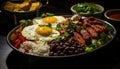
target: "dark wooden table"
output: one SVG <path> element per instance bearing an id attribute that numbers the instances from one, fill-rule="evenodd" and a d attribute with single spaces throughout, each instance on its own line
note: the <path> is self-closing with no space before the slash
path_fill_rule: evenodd
<path id="1" fill-rule="evenodd" d="M 14 24 L 9 17 L 5 12 L 0 12 L 0 69 L 34 69 L 38 67 L 39 68 L 49 68 L 47 67 L 52 68 L 56 68 L 56 66 L 59 68 L 66 67 L 71 68 L 69 67 L 77 68 L 75 67 L 82 68 L 84 67 L 84 69 L 86 68 L 95 69 L 93 68 L 98 69 L 120 69 L 120 52 L 119 54 L 120 50 L 120 45 L 119 47 L 120 40 L 119 33 L 117 33 L 117 35 L 113 41 L 107 46 L 95 52 L 88 55 L 87 55 L 80 57 L 73 58 L 67 59 L 60 59 L 59 61 L 56 59 L 48 60 L 50 59 L 44 59 L 34 60 L 34 58 L 25 57 L 23 54 L 18 53 L 11 48 L 10 47 L 7 43 L 6 38 L 7 35 L 10 30 L 16 26 L 10 24 Z M 52 7 L 48 8 L 50 9 L 43 8 L 38 11 L 37 15 L 34 16 L 38 16 L 44 12 L 48 12 L 53 13 L 57 15 L 70 15 L 72 14 L 70 10 L 69 9 L 65 10 L 67 9 L 60 9 Z M 55 61 L 56 60 L 58 61 Z"/>

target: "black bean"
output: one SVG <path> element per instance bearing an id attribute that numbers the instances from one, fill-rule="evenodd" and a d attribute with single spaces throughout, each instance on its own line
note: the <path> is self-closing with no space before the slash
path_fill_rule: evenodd
<path id="1" fill-rule="evenodd" d="M 64 48 L 66 48 L 66 45 L 61 46 Z"/>
<path id="2" fill-rule="evenodd" d="M 54 52 L 50 52 L 50 54 L 48 55 L 53 56 L 54 54 Z"/>
<path id="3" fill-rule="evenodd" d="M 63 44 L 68 45 L 70 44 L 67 42 Z"/>
<path id="4" fill-rule="evenodd" d="M 79 53 L 83 52 L 85 50 L 83 48 L 79 48 L 77 49 Z"/>
<path id="5" fill-rule="evenodd" d="M 61 51 L 59 50 L 57 51 L 58 55 Z"/>
<path id="6" fill-rule="evenodd" d="M 63 42 L 64 42 L 68 41 L 65 39 L 60 40 Z"/>
<path id="7" fill-rule="evenodd" d="M 60 49 L 60 46 L 56 46 L 56 49 Z"/>
<path id="8" fill-rule="evenodd" d="M 61 51 L 60 56 L 63 56 L 65 54 L 62 52 Z"/>
<path id="9" fill-rule="evenodd" d="M 60 44 L 58 42 L 54 44 L 57 46 Z"/>
<path id="10" fill-rule="evenodd" d="M 66 50 L 64 48 L 63 53 L 66 53 Z"/>
<path id="11" fill-rule="evenodd" d="M 68 50 L 69 48 L 70 47 L 65 47 L 65 50 Z"/>
<path id="12" fill-rule="evenodd" d="M 75 50 L 74 53 L 77 54 L 78 54 L 78 50 Z"/>
<path id="13" fill-rule="evenodd" d="M 55 50 L 56 48 L 56 46 L 50 46 L 50 50 Z"/>
<path id="14" fill-rule="evenodd" d="M 70 47 L 70 50 L 75 50 L 75 47 L 71 46 L 73 47 Z"/>
<path id="15" fill-rule="evenodd" d="M 58 56 L 58 53 L 54 53 L 54 56 Z"/>
<path id="16" fill-rule="evenodd" d="M 72 53 L 73 55 L 73 51 L 70 50 L 70 51 L 67 52 L 71 55 Z"/>
<path id="17" fill-rule="evenodd" d="M 75 44 L 71 45 L 74 47 L 77 45 Z"/>
<path id="18" fill-rule="evenodd" d="M 61 50 L 63 50 L 65 48 L 61 46 L 60 49 Z"/>
<path id="19" fill-rule="evenodd" d="M 64 45 L 62 44 L 64 43 L 60 42 L 60 46 Z"/>
<path id="20" fill-rule="evenodd" d="M 56 49 L 56 50 L 60 50 L 61 46 L 57 46 Z"/>
<path id="21" fill-rule="evenodd" d="M 78 49 L 79 48 L 83 47 L 81 45 L 77 45 Z"/>

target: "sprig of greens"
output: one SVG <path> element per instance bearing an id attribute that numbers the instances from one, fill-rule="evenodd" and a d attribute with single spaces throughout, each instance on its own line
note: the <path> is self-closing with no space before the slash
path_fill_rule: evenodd
<path id="1" fill-rule="evenodd" d="M 62 28 L 60 24 L 61 23 L 58 23 L 56 28 L 57 30 L 61 30 Z"/>
<path id="2" fill-rule="evenodd" d="M 46 25 L 39 25 L 40 27 L 45 26 L 52 28 L 52 25 L 50 24 Z"/>
<path id="3" fill-rule="evenodd" d="M 66 24 L 65 29 L 73 32 L 77 25 L 76 24 L 76 23 L 71 22 L 73 21 L 69 21 L 67 25 Z"/>
<path id="4" fill-rule="evenodd" d="M 26 19 L 28 20 L 22 19 L 24 20 L 20 20 L 19 23 L 22 25 L 27 25 L 33 22 L 32 21 L 31 19 Z"/>
<path id="5" fill-rule="evenodd" d="M 56 38 L 56 41 L 59 41 L 70 36 L 71 35 L 67 32 L 65 32 L 65 33 L 61 35 Z"/>
<path id="6" fill-rule="evenodd" d="M 45 13 L 41 14 L 40 18 L 43 18 L 49 16 L 54 16 L 54 14 L 50 13 Z"/>
<path id="7" fill-rule="evenodd" d="M 86 29 L 86 26 L 79 26 L 80 29 Z"/>
<path id="8" fill-rule="evenodd" d="M 45 12 L 47 13 L 42 13 L 40 16 L 35 18 L 35 19 L 39 19 L 44 18 L 48 16 L 55 16 L 53 15 L 55 14 L 51 13 Z"/>

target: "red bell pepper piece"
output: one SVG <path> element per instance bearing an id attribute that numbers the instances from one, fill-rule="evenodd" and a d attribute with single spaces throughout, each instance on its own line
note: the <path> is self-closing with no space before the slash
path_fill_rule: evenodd
<path id="1" fill-rule="evenodd" d="M 16 39 L 14 45 L 14 47 L 18 49 L 20 46 L 20 39 Z"/>

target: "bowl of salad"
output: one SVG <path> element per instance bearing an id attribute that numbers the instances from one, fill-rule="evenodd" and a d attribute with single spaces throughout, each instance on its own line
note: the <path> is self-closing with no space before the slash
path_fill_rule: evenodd
<path id="1" fill-rule="evenodd" d="M 71 10 L 73 13 L 78 14 L 82 16 L 92 16 L 101 15 L 99 14 L 103 13 L 104 9 L 104 7 L 98 4 L 94 3 L 89 3 L 85 2 L 83 3 L 79 3 L 72 6 L 71 5 Z"/>

